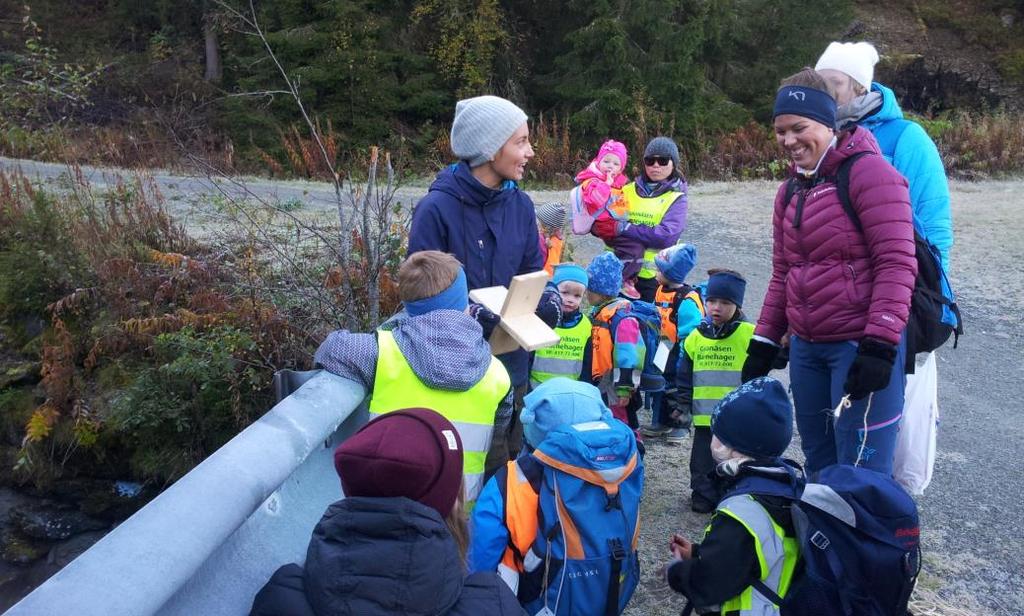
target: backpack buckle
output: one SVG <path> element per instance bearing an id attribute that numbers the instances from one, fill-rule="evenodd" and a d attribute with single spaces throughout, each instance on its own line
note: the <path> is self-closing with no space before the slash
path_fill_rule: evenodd
<path id="1" fill-rule="evenodd" d="M 816 547 L 822 550 L 826 550 L 830 544 L 830 540 L 821 531 L 817 531 L 810 537 L 809 542 Z"/>
<path id="2" fill-rule="evenodd" d="M 611 554 L 614 559 L 618 561 L 624 560 L 626 556 L 626 551 L 619 538 L 614 538 L 608 540 L 611 551 Z"/>
<path id="3" fill-rule="evenodd" d="M 617 492 L 613 495 L 608 494 L 605 509 L 606 512 L 611 511 L 613 508 L 621 510 L 622 508 L 621 502 L 620 493 Z"/>

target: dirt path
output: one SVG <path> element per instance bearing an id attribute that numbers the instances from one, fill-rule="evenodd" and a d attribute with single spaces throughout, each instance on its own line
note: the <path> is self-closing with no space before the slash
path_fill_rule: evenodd
<path id="1" fill-rule="evenodd" d="M 941 427 L 935 476 L 927 494 L 919 499 L 926 556 L 922 586 L 936 590 L 942 599 L 977 615 L 1017 616 L 1024 599 L 1024 471 L 1019 444 L 1024 438 L 1020 393 L 1024 379 L 1024 352 L 1020 344 L 1024 315 L 1024 181 L 952 182 L 956 239 L 951 276 L 965 317 L 967 332 L 957 349 L 946 348 L 939 353 Z M 701 183 L 691 188 L 689 224 L 682 240 L 696 244 L 700 254 L 695 277 L 711 266 L 731 267 L 749 278 L 745 310 L 751 318 L 757 318 L 766 285 L 770 258 L 770 210 L 776 184 L 765 182 Z M 683 604 L 659 579 L 655 571 L 664 562 L 666 537 L 677 530 L 697 539 L 707 517 L 691 513 L 686 505 L 689 443 L 676 448 L 650 443 L 640 551 L 645 575 L 627 614 L 675 615 Z M 172 212 L 195 230 L 217 223 L 216 195 L 238 190 L 229 184 L 215 186 L 205 179 L 155 174 Z M 313 216 L 333 211 L 333 190 L 317 183 L 252 181 L 248 187 L 267 199 L 294 203 Z M 20 164 L 26 173 L 44 184 L 59 187 L 65 167 L 0 159 L 0 169 Z M 585 264 L 602 246 L 592 238 L 574 238 L 570 241 L 577 262 Z M 409 206 L 425 193 L 426 184 L 401 189 L 398 199 Z M 565 200 L 566 192 L 530 191 L 536 203 Z M 100 186 L 109 180 L 104 171 L 87 167 L 82 171 Z M 800 458 L 796 443 L 790 453 Z"/>

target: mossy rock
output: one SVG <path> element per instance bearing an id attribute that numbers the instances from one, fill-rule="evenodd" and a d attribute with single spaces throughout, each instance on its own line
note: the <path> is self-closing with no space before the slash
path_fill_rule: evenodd
<path id="1" fill-rule="evenodd" d="M 901 70 L 919 61 L 923 61 L 924 57 L 922 54 L 912 53 L 892 53 L 881 56 L 879 63 L 879 68 L 896 72 Z"/>
<path id="2" fill-rule="evenodd" d="M 41 363 L 32 361 L 19 361 L 0 364 L 0 390 L 10 387 L 22 385 L 31 385 L 37 383 L 41 378 Z"/>
<path id="3" fill-rule="evenodd" d="M 49 547 L 46 543 L 28 538 L 9 527 L 5 527 L 0 532 L 0 558 L 9 563 L 19 565 L 27 565 L 45 556 L 49 552 Z"/>

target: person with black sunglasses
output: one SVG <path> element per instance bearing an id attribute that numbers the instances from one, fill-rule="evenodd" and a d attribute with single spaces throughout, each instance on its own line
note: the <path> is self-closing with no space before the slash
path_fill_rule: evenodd
<path id="1" fill-rule="evenodd" d="M 618 245 L 634 246 L 639 242 L 644 248 L 641 265 L 635 281 L 624 281 L 627 288 L 633 283 L 640 299 L 652 303 L 659 285 L 656 279 L 655 257 L 660 250 L 675 245 L 686 227 L 687 209 L 687 183 L 679 169 L 679 149 L 671 138 L 660 136 L 650 140 L 644 151 L 642 172 L 633 181 L 623 187 L 623 196 L 628 204 L 629 218 L 620 224 L 614 237 L 606 241 L 608 248 L 617 252 Z"/>

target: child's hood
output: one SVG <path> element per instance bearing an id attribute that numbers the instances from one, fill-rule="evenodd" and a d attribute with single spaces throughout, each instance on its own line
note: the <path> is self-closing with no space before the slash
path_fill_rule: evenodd
<path id="1" fill-rule="evenodd" d="M 392 328 L 392 333 L 399 348 L 415 373 L 428 387 L 448 391 L 466 391 L 481 380 L 489 367 L 491 358 L 490 347 L 484 339 L 481 327 L 474 319 L 462 312 L 451 310 L 435 310 L 422 315 L 402 319 Z"/>

